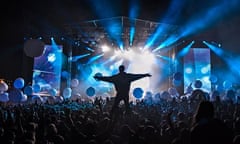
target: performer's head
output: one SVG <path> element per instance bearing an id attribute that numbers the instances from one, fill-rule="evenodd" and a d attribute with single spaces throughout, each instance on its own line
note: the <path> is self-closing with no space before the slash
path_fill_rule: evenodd
<path id="1" fill-rule="evenodd" d="M 125 70 L 125 66 L 124 65 L 120 65 L 119 68 L 119 72 L 124 72 Z"/>

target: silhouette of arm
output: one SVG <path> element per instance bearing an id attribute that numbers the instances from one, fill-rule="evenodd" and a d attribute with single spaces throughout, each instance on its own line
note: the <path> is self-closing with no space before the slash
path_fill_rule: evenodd
<path id="1" fill-rule="evenodd" d="M 111 76 L 94 76 L 95 79 L 108 82 L 112 82 L 113 81 L 113 77 Z"/>
<path id="2" fill-rule="evenodd" d="M 128 74 L 128 75 L 130 79 L 130 81 L 134 81 L 145 77 L 150 77 L 152 76 L 148 73 L 144 74 Z"/>

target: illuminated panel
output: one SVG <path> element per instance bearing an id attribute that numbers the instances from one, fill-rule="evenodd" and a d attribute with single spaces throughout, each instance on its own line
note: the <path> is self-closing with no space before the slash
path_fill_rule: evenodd
<path id="1" fill-rule="evenodd" d="M 184 70 L 183 68 L 184 74 L 184 87 L 186 92 L 186 87 L 190 85 L 192 82 L 192 86 L 194 89 L 194 81 L 198 79 L 201 80 L 202 84 L 202 86 L 201 88 L 207 91 L 210 91 L 211 89 L 211 84 L 209 81 L 209 77 L 211 73 L 210 54 L 210 50 L 206 48 L 191 48 L 187 55 L 185 55 L 184 60 Z"/>
<path id="2" fill-rule="evenodd" d="M 41 89 L 39 93 L 41 95 L 50 95 L 49 92 L 50 91 L 54 88 L 57 92 L 57 96 L 59 94 L 60 88 L 61 77 L 62 61 L 62 46 L 50 45 L 45 45 L 45 49 L 43 54 L 41 56 L 37 57 L 34 58 L 33 75 L 33 82 L 32 84 L 34 89 L 35 84 L 36 85 L 40 85 Z"/>

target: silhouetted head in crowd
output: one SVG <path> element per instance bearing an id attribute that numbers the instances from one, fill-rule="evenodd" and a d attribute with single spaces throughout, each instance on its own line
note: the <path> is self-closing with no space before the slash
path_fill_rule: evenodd
<path id="1" fill-rule="evenodd" d="M 209 101 L 202 101 L 199 105 L 198 109 L 197 110 L 196 116 L 195 117 L 195 121 L 198 122 L 202 119 L 212 119 L 214 116 L 214 108 L 213 104 Z"/>
<path id="2" fill-rule="evenodd" d="M 203 90 L 199 89 L 195 89 L 192 93 L 191 95 L 191 99 L 194 100 L 198 101 L 207 100 L 206 95 L 206 94 Z"/>

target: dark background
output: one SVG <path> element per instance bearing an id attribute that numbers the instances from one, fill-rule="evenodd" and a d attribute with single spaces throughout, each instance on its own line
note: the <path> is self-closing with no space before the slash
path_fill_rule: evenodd
<path id="1" fill-rule="evenodd" d="M 29 77 L 31 77 L 32 58 L 25 56 L 23 49 L 24 45 L 24 37 L 29 34 L 33 36 L 45 35 L 51 33 L 57 33 L 62 34 L 64 25 L 70 23 L 75 23 L 90 20 L 99 19 L 94 11 L 94 1 L 86 0 L 40 0 L 34 1 L 26 0 L 20 1 L 14 0 L 12 1 L 2 1 L 1 8 L 1 43 L 0 47 L 1 51 L 0 56 L 0 78 L 4 78 L 9 80 L 13 80 L 18 77 L 22 76 L 31 81 Z M 221 43 L 224 48 L 236 54 L 240 54 L 240 5 L 238 9 L 234 10 L 229 14 L 220 18 L 217 22 L 213 24 L 208 28 L 200 32 L 193 35 L 191 39 L 199 39 L 212 40 Z M 159 22 L 166 12 L 170 2 L 169 0 L 138 0 L 139 10 L 138 18 L 141 19 Z M 211 0 L 210 2 L 206 0 L 183 0 L 184 4 L 183 9 L 179 16 L 178 20 L 173 22 L 170 17 L 161 22 L 178 25 L 181 25 L 191 17 L 200 12 L 207 11 L 209 7 L 215 5 L 220 1 L 216 0 Z M 130 2 L 129 0 L 100 0 L 103 6 L 111 1 L 111 8 L 116 12 L 113 14 L 109 14 L 109 16 L 128 16 L 129 12 Z"/>

